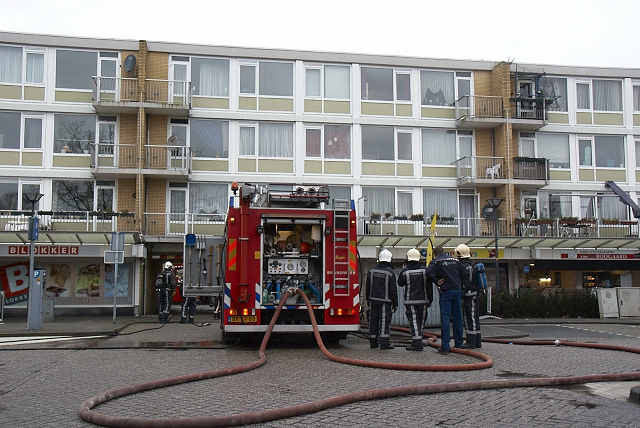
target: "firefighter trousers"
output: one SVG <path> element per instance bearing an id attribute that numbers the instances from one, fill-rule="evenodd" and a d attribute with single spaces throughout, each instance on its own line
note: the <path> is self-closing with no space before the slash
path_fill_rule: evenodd
<path id="1" fill-rule="evenodd" d="M 422 349 L 422 344 L 424 320 L 426 315 L 426 305 L 405 305 L 405 313 L 410 325 L 410 332 L 412 339 L 412 346 L 417 348 Z"/>
<path id="2" fill-rule="evenodd" d="M 370 337 L 372 344 L 379 342 L 381 346 L 387 345 L 389 344 L 390 330 L 390 324 L 392 317 L 392 304 L 388 302 L 370 301 L 370 324 L 369 322 Z"/>
<path id="3" fill-rule="evenodd" d="M 164 322 L 168 321 L 169 312 L 170 314 L 171 304 L 172 290 L 168 288 L 161 288 L 157 290 L 158 294 L 159 306 L 159 321 Z"/>

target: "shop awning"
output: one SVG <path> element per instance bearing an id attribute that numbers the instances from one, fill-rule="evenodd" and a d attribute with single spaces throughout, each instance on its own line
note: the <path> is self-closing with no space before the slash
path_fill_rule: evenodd
<path id="1" fill-rule="evenodd" d="M 94 245 L 111 245 L 112 232 L 75 232 L 53 231 L 40 231 L 39 238 L 35 243 L 41 245 L 45 244 Z M 27 244 L 30 242 L 26 231 L 0 231 L 0 244 Z M 125 232 L 125 245 L 138 244 L 142 243 L 139 234 L 134 232 Z"/>

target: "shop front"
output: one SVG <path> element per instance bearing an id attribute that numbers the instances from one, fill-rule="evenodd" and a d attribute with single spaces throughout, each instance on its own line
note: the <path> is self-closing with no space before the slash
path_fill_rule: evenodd
<path id="1" fill-rule="evenodd" d="M 34 247 L 34 267 L 45 271 L 44 294 L 46 301 L 52 302 L 55 316 L 109 315 L 113 312 L 114 294 L 118 314 L 125 315 L 137 314 L 140 303 L 140 281 L 145 253 L 144 246 L 139 243 L 135 234 L 125 234 L 124 259 L 117 267 L 117 279 L 115 275 L 116 269 L 113 263 L 105 263 L 105 252 L 112 251 L 110 243 L 111 234 L 89 233 L 62 234 L 56 235 L 49 233 L 43 239 L 42 235 Z M 5 317 L 26 315 L 27 309 L 29 278 L 30 248 L 28 242 L 6 243 L 10 239 L 19 238 L 19 234 L 2 235 L 4 241 L 0 246 L 0 284 L 5 296 Z"/>

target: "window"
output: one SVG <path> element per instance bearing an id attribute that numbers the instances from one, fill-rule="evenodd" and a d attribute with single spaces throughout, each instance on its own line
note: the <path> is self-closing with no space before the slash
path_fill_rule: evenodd
<path id="1" fill-rule="evenodd" d="M 24 130 L 23 147 L 26 149 L 42 149 L 42 135 L 43 119 L 40 117 L 25 117 L 24 124 Z"/>
<path id="2" fill-rule="evenodd" d="M 636 112 L 640 111 L 640 85 L 634 85 L 633 88 L 633 110 Z"/>
<path id="3" fill-rule="evenodd" d="M 393 213 L 394 211 L 395 188 L 377 187 L 362 187 L 362 193 L 365 200 L 365 211 L 366 215 L 373 213 L 383 214 L 388 213 Z"/>
<path id="4" fill-rule="evenodd" d="M 387 126 L 362 126 L 362 158 L 368 160 L 395 160 L 394 147 L 394 128 Z"/>
<path id="5" fill-rule="evenodd" d="M 617 219 L 624 220 L 628 219 L 628 209 L 626 205 L 620 201 L 619 197 L 613 195 L 609 196 L 605 196 L 599 195 L 597 198 L 597 207 L 600 219 Z"/>
<path id="6" fill-rule="evenodd" d="M 387 101 L 394 101 L 393 92 L 393 70 L 388 68 L 361 67 L 361 82 L 362 100 Z"/>
<path id="7" fill-rule="evenodd" d="M 52 180 L 52 207 L 53 211 L 92 211 L 94 206 L 94 182 L 85 180 Z"/>
<path id="8" fill-rule="evenodd" d="M 260 122 L 258 128 L 259 134 L 258 149 L 258 154 L 260 157 L 293 158 L 293 125 L 290 123 L 280 123 Z"/>
<path id="9" fill-rule="evenodd" d="M 397 205 L 397 209 L 395 213 L 397 216 L 401 216 L 410 217 L 413 213 L 413 194 L 408 191 L 397 191 L 397 198 L 398 202 Z"/>
<path id="10" fill-rule="evenodd" d="M 33 52 L 27 51 L 26 58 L 25 83 L 32 84 L 44 84 L 44 52 Z"/>
<path id="11" fill-rule="evenodd" d="M 519 146 L 519 155 L 525 157 L 529 157 L 534 158 L 536 157 L 535 146 L 535 133 L 520 133 Z"/>
<path id="12" fill-rule="evenodd" d="M 439 217 L 450 217 L 457 218 L 458 196 L 456 190 L 437 189 L 425 188 L 423 191 L 423 201 L 424 213 L 426 217 L 431 217 L 436 210 Z"/>
<path id="13" fill-rule="evenodd" d="M 600 80 L 594 79 L 589 82 L 576 82 L 577 102 L 577 109 L 590 110 L 593 104 L 593 111 L 613 111 L 622 112 L 622 82 L 618 80 Z"/>
<path id="14" fill-rule="evenodd" d="M 596 167 L 604 167 L 625 168 L 624 136 L 595 136 L 594 140 L 595 146 L 595 157 Z"/>
<path id="15" fill-rule="evenodd" d="M 592 140 L 588 139 L 578 138 L 578 146 L 579 166 L 593 166 L 592 145 Z"/>
<path id="16" fill-rule="evenodd" d="M 412 135 L 410 131 L 399 131 L 396 133 L 397 143 L 397 159 L 401 160 L 412 161 Z"/>
<path id="17" fill-rule="evenodd" d="M 0 82 L 5 83 L 21 83 L 22 69 L 22 48 L 20 47 L 0 46 Z"/>
<path id="18" fill-rule="evenodd" d="M 269 96 L 284 96 L 289 97 L 293 96 L 293 64 L 289 63 L 273 62 L 260 61 L 259 64 L 259 94 Z"/>
<path id="19" fill-rule="evenodd" d="M 350 138 L 351 130 L 349 125 L 325 125 L 321 128 L 310 128 L 306 129 L 306 157 L 323 157 L 327 159 L 350 159 Z"/>
<path id="20" fill-rule="evenodd" d="M 351 193 L 351 187 L 347 186 L 329 186 L 329 196 L 330 198 L 329 203 L 329 207 L 333 207 L 333 200 L 352 200 Z"/>
<path id="21" fill-rule="evenodd" d="M 18 210 L 18 179 L 10 179 L 0 178 L 0 210 Z"/>
<path id="22" fill-rule="evenodd" d="M 308 66 L 305 70 L 306 83 L 305 96 L 310 97 L 334 99 L 350 99 L 350 66 L 326 65 L 323 66 Z"/>
<path id="23" fill-rule="evenodd" d="M 98 54 L 95 52 L 62 50 L 57 50 L 56 55 L 56 88 L 63 89 L 92 90 L 93 82 L 92 77 L 97 75 Z"/>
<path id="24" fill-rule="evenodd" d="M 580 196 L 580 218 L 596 218 L 595 204 L 595 200 L 593 196 Z"/>
<path id="25" fill-rule="evenodd" d="M 96 184 L 96 189 L 97 195 L 96 206 L 95 210 L 102 212 L 111 212 L 115 211 L 115 207 L 114 203 L 115 197 L 115 182 L 105 181 L 104 182 L 98 181 Z"/>
<path id="26" fill-rule="evenodd" d="M 640 168 L 640 139 L 636 139 L 635 142 L 636 163 L 636 168 Z"/>
<path id="27" fill-rule="evenodd" d="M 0 148 L 5 149 L 20 149 L 20 138 L 21 114 L 12 112 L 0 112 Z"/>
<path id="28" fill-rule="evenodd" d="M 100 116 L 98 119 L 98 137 L 97 141 L 98 145 L 98 153 L 104 155 L 114 155 L 114 147 L 116 135 L 116 126 L 117 118 L 114 116 Z"/>
<path id="29" fill-rule="evenodd" d="M 229 121 L 207 120 L 191 119 L 190 124 L 190 149 L 194 157 L 215 158 L 228 158 L 229 132 Z"/>
<path id="30" fill-rule="evenodd" d="M 240 126 L 239 145 L 239 154 L 242 156 L 255 156 L 256 152 L 255 150 L 256 138 L 256 125 L 251 126 L 243 125 Z"/>
<path id="31" fill-rule="evenodd" d="M 569 168 L 570 164 L 569 145 L 569 135 L 557 134 L 537 133 L 537 137 L 538 153 L 544 153 L 549 160 L 549 164 L 551 168 Z"/>
<path id="32" fill-rule="evenodd" d="M 449 106 L 455 101 L 454 96 L 454 72 L 448 72 L 421 70 L 420 75 L 421 92 L 422 100 L 422 105 L 439 106 Z"/>
<path id="33" fill-rule="evenodd" d="M 119 65 L 118 58 L 118 54 L 114 52 L 100 52 L 100 90 L 103 91 L 115 92 L 117 87 L 117 74 Z"/>
<path id="34" fill-rule="evenodd" d="M 395 73 L 396 81 L 396 101 L 411 101 L 410 74 L 405 72 L 401 73 Z"/>
<path id="35" fill-rule="evenodd" d="M 95 141 L 96 117 L 91 115 L 79 115 L 57 114 L 54 117 L 54 153 L 75 153 L 73 154 L 89 153 L 90 148 Z"/>
<path id="36" fill-rule="evenodd" d="M 240 64 L 240 94 L 256 94 L 256 65 L 252 64 Z"/>
<path id="37" fill-rule="evenodd" d="M 193 95 L 221 97 L 229 97 L 229 60 L 205 58 L 192 58 L 191 63 L 191 80 L 193 91 Z"/>
<path id="38" fill-rule="evenodd" d="M 572 216 L 572 201 L 571 203 L 572 196 L 567 194 L 554 194 L 547 192 L 540 192 L 540 207 L 548 206 L 549 210 L 549 218 L 560 218 L 570 216 Z"/>
<path id="39" fill-rule="evenodd" d="M 174 96 L 180 98 L 186 96 L 186 92 L 188 91 L 188 77 L 190 74 L 190 58 L 185 56 L 180 56 L 172 55 L 170 62 L 170 79 L 172 80 L 171 84 L 172 88 L 170 92 L 171 96 L 171 102 L 173 102 Z"/>
<path id="40" fill-rule="evenodd" d="M 227 209 L 228 200 L 228 188 L 226 184 L 200 183 L 189 183 L 189 212 L 195 214 L 225 214 Z"/>
<path id="41" fill-rule="evenodd" d="M 422 145 L 423 149 L 422 160 L 423 165 L 452 165 L 456 160 L 456 131 L 439 129 L 422 129 Z"/>
<path id="42" fill-rule="evenodd" d="M 548 111 L 558 111 L 567 112 L 567 78 L 550 77 L 544 76 L 539 78 L 538 85 L 539 89 L 542 90 L 543 96 L 552 100 L 548 107 Z"/>

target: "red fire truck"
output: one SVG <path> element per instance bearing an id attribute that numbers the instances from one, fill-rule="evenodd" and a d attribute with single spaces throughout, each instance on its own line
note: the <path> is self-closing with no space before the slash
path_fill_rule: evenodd
<path id="1" fill-rule="evenodd" d="M 329 187 L 299 187 L 292 191 L 270 191 L 265 187 L 233 183 L 233 194 L 227 216 L 224 249 L 223 313 L 220 320 L 225 341 L 233 340 L 241 334 L 265 332 L 283 295 L 291 288 L 292 293 L 287 299 L 273 331 L 277 333 L 313 332 L 305 301 L 294 291 L 299 288 L 308 296 L 322 336 L 332 339 L 344 338 L 349 331 L 359 331 L 359 282 L 356 244 L 357 240 L 355 207 L 353 201 L 334 199 L 330 207 Z"/>

